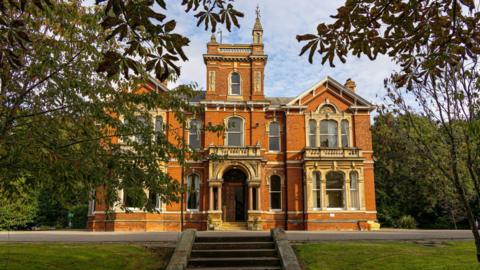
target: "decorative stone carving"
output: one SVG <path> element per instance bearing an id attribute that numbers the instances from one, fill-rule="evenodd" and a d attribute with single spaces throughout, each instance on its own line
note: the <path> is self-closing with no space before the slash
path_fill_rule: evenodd
<path id="1" fill-rule="evenodd" d="M 256 71 L 255 74 L 255 92 L 261 92 L 262 86 L 262 79 L 261 77 L 262 75 L 260 71 Z"/>
<path id="2" fill-rule="evenodd" d="M 215 91 L 215 87 L 216 73 L 215 71 L 209 71 L 208 81 L 209 81 L 208 91 L 214 92 Z"/>

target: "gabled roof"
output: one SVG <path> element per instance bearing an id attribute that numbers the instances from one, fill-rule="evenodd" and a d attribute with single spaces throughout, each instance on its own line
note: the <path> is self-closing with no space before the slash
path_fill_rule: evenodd
<path id="1" fill-rule="evenodd" d="M 293 99 L 286 105 L 288 106 L 301 105 L 303 104 L 299 104 L 300 100 L 307 95 L 314 91 L 319 87 L 327 83 L 327 88 L 330 84 L 336 88 L 342 92 L 342 93 L 347 95 L 354 99 L 356 104 L 353 105 L 356 106 L 361 106 L 370 107 L 370 109 L 373 109 L 374 105 L 369 102 L 337 81 L 331 77 L 327 76 L 327 77 L 323 79 L 319 82 Z"/>

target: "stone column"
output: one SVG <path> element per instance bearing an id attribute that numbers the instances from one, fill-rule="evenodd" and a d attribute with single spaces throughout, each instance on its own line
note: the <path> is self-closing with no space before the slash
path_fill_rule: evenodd
<path id="1" fill-rule="evenodd" d="M 253 195 L 252 188 L 251 186 L 247 187 L 249 188 L 248 203 L 248 210 L 253 210 Z"/>
<path id="2" fill-rule="evenodd" d="M 260 211 L 261 210 L 260 206 L 261 208 L 260 197 L 261 199 L 260 192 L 260 187 L 257 188 L 257 194 L 256 192 L 257 198 L 257 204 L 256 209 Z"/>
<path id="3" fill-rule="evenodd" d="M 344 208 L 346 209 L 350 209 L 351 208 L 350 185 L 350 176 L 345 171 L 345 182 L 344 186 L 345 202 Z"/>
<path id="4" fill-rule="evenodd" d="M 214 210 L 214 197 L 213 188 L 211 185 L 209 188 L 209 210 L 212 211 Z"/>
<path id="5" fill-rule="evenodd" d="M 218 186 L 220 187 L 217 187 L 217 205 L 218 211 L 222 211 L 222 186 Z"/>

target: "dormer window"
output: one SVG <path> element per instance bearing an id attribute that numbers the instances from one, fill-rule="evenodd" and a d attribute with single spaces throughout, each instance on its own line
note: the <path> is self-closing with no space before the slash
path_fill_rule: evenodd
<path id="1" fill-rule="evenodd" d="M 241 95 L 241 81 L 240 74 L 236 72 L 234 72 L 231 74 L 230 81 L 230 95 Z"/>

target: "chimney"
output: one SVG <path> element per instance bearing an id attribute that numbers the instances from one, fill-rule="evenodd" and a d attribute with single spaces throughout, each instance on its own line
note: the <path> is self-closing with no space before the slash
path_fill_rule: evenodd
<path id="1" fill-rule="evenodd" d="M 350 78 L 349 77 L 346 81 L 345 85 L 344 86 L 351 91 L 354 92 L 356 91 L 356 83 Z"/>

